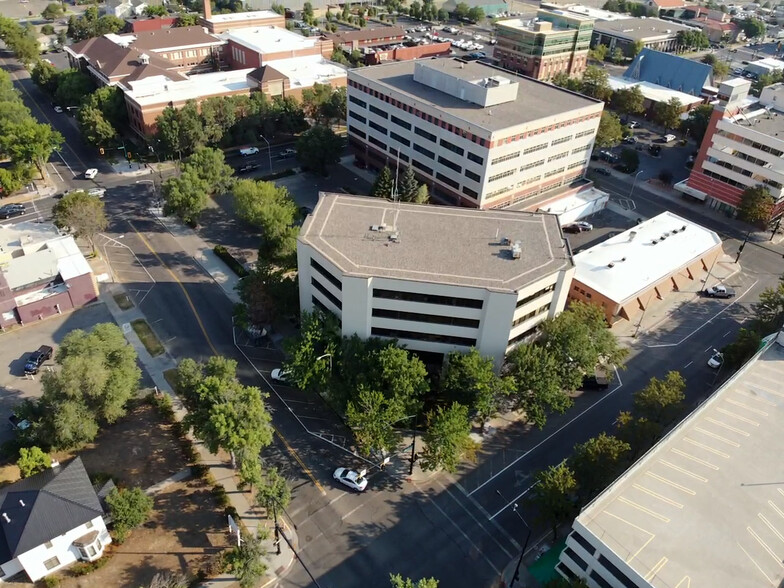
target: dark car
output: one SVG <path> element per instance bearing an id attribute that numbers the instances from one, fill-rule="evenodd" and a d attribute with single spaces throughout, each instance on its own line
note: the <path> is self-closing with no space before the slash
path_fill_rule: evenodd
<path id="1" fill-rule="evenodd" d="M 581 389 L 585 391 L 594 390 L 606 390 L 609 386 L 609 382 L 604 378 L 598 378 L 594 375 L 591 375 L 584 377 L 581 387 Z"/>
<path id="2" fill-rule="evenodd" d="M 237 173 L 244 174 L 244 173 L 248 173 L 255 170 L 259 168 L 259 164 L 248 164 L 242 166 L 237 169 Z"/>
<path id="3" fill-rule="evenodd" d="M 611 172 L 605 168 L 595 168 L 593 171 L 598 174 L 606 176 L 611 176 Z"/>
<path id="4" fill-rule="evenodd" d="M 39 349 L 31 354 L 28 358 L 24 366 L 24 370 L 25 374 L 37 374 L 42 364 L 53 356 L 53 348 L 47 345 L 41 345 Z"/>
<path id="5" fill-rule="evenodd" d="M 650 145 L 648 149 L 649 149 L 649 151 L 652 155 L 657 156 L 661 153 L 661 149 L 662 149 L 660 145 Z"/>
<path id="6" fill-rule="evenodd" d="M 25 214 L 26 210 L 24 204 L 7 204 L 0 207 L 0 219 L 7 219 Z"/>

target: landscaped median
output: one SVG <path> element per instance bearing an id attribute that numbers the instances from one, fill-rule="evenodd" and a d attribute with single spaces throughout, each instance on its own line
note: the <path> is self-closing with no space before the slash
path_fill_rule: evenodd
<path id="1" fill-rule="evenodd" d="M 150 355 L 154 357 L 163 354 L 166 350 L 145 319 L 137 319 L 130 322 L 134 331 L 139 338 Z"/>

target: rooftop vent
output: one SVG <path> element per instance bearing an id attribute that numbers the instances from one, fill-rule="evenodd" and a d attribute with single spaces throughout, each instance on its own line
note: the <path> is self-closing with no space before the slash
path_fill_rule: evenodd
<path id="1" fill-rule="evenodd" d="M 624 257 L 619 261 L 624 262 L 625 262 L 627 258 L 625 257 Z"/>
<path id="2" fill-rule="evenodd" d="M 23 500 L 20 499 L 19 502 L 22 507 L 25 507 L 26 506 Z"/>
<path id="3" fill-rule="evenodd" d="M 501 244 L 504 246 L 509 246 L 511 243 L 511 241 L 509 237 L 503 237 L 501 240 Z"/>
<path id="4" fill-rule="evenodd" d="M 681 227 L 681 231 L 685 231 L 686 229 L 686 225 L 684 225 Z"/>
<path id="5" fill-rule="evenodd" d="M 651 242 L 652 245 L 654 245 L 658 243 L 658 240 L 654 239 Z"/>
<path id="6" fill-rule="evenodd" d="M 385 231 L 387 227 L 386 226 L 385 224 L 381 224 L 379 225 L 371 225 L 370 227 L 370 231 L 378 232 Z"/>
<path id="7" fill-rule="evenodd" d="M 522 255 L 522 241 L 515 241 L 512 245 L 511 251 L 513 259 L 520 259 Z"/>
<path id="8" fill-rule="evenodd" d="M 629 234 L 629 242 L 633 241 L 637 234 L 637 232 L 635 231 L 631 231 Z"/>
<path id="9" fill-rule="evenodd" d="M 616 265 L 612 262 L 611 262 L 607 264 L 607 265 L 608 268 L 612 268 Z"/>
<path id="10" fill-rule="evenodd" d="M 146 53 L 142 53 L 139 57 L 140 61 L 143 65 L 148 65 L 150 62 L 150 57 Z"/>
<path id="11" fill-rule="evenodd" d="M 399 234 L 397 233 L 393 233 L 389 235 L 389 241 L 395 243 L 399 243 Z"/>

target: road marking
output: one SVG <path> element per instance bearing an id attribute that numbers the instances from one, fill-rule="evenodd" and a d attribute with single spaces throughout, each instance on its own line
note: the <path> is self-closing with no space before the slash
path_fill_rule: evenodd
<path id="1" fill-rule="evenodd" d="M 674 482 L 668 479 L 648 471 L 644 474 L 661 482 L 692 496 L 696 495 L 696 492 L 684 486 Z"/>
<path id="2" fill-rule="evenodd" d="M 695 473 L 683 468 L 663 459 L 657 460 L 663 465 L 681 473 L 704 483 L 708 482 L 708 479 Z"/>
<path id="3" fill-rule="evenodd" d="M 694 363 L 695 362 L 691 361 L 685 365 L 683 369 L 687 368 L 688 367 Z"/>
<path id="4" fill-rule="evenodd" d="M 700 464 L 701 465 L 710 469 L 718 471 L 720 468 L 716 465 L 692 455 L 679 449 L 672 448 L 670 451 L 675 454 Z"/>
<path id="5" fill-rule="evenodd" d="M 617 498 L 617 501 L 632 507 L 654 518 L 666 523 L 669 523 L 671 519 L 663 515 L 659 514 L 654 511 L 643 506 L 627 498 L 621 496 Z"/>
<path id="6" fill-rule="evenodd" d="M 657 575 L 668 561 L 668 558 L 664 555 L 659 561 L 649 572 L 644 579 L 649 582 Z"/>
<path id="7" fill-rule="evenodd" d="M 511 506 L 521 498 L 528 492 L 537 485 L 538 481 L 537 483 L 531 485 L 514 499 L 514 500 L 507 504 L 493 515 L 489 518 L 492 520 L 498 515 L 505 510 L 510 506 Z"/>
<path id="8" fill-rule="evenodd" d="M 713 346 L 712 345 L 708 347 L 704 350 L 704 352 L 708 352 L 708 351 L 713 349 Z"/>
<path id="9" fill-rule="evenodd" d="M 743 547 L 738 541 L 737 544 L 738 546 L 748 558 L 768 581 L 770 585 L 776 585 L 776 582 L 767 575 L 760 566 Z"/>
<path id="10" fill-rule="evenodd" d="M 53 163 L 49 162 L 49 164 L 52 169 L 60 179 L 63 183 L 65 181 Z"/>
<path id="11" fill-rule="evenodd" d="M 683 509 L 684 505 L 655 492 L 645 487 L 635 483 L 632 487 L 639 491 L 651 496 L 665 503 L 680 509 Z"/>
<path id="12" fill-rule="evenodd" d="M 760 545 L 771 557 L 779 566 L 780 568 L 784 569 L 784 565 L 779 557 L 749 525 L 747 531 Z"/>
<path id="13" fill-rule="evenodd" d="M 728 331 L 721 337 L 725 337 L 729 335 L 732 331 L 730 331 L 732 330 Z"/>
<path id="14" fill-rule="evenodd" d="M 563 425 L 556 430 L 543 440 L 511 462 L 497 473 L 487 479 L 468 494 L 470 496 L 534 451 L 553 437 L 580 418 L 597 405 L 611 396 L 623 386 L 617 367 L 614 368 L 616 377 L 619 383 L 614 389 L 607 393 Z"/>
<path id="15" fill-rule="evenodd" d="M 784 536 L 778 530 L 762 513 L 758 513 L 758 518 L 776 535 L 778 539 L 784 543 Z"/>
<path id="16" fill-rule="evenodd" d="M 306 466 L 297 453 L 288 443 L 284 437 L 274 425 L 271 425 L 273 429 L 288 451 L 298 463 L 302 469 L 322 494 L 322 495 L 326 495 L 326 491 L 318 481 L 307 466 Z"/>
<path id="17" fill-rule="evenodd" d="M 341 517 L 342 521 L 349 517 L 364 506 L 365 506 L 365 503 L 362 503 Z"/>
<path id="18" fill-rule="evenodd" d="M 769 416 L 769 413 L 765 411 L 753 408 L 744 403 L 738 401 L 728 397 L 725 401 L 729 404 L 732 404 L 739 407 L 744 409 L 750 412 L 764 417 Z"/>

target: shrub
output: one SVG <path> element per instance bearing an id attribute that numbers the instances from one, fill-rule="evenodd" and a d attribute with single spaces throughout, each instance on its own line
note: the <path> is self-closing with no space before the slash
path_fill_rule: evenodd
<path id="1" fill-rule="evenodd" d="M 122 544 L 130 530 L 142 524 L 148 517 L 153 505 L 153 499 L 145 494 L 140 487 L 129 489 L 115 489 L 107 496 L 106 501 L 110 507 L 114 525 L 114 529 L 118 542 Z"/>
<path id="2" fill-rule="evenodd" d="M 220 259 L 224 261 L 235 274 L 240 277 L 247 277 L 249 273 L 242 264 L 233 257 L 226 248 L 220 245 L 216 245 L 214 248 L 214 252 Z"/>
<path id="3" fill-rule="evenodd" d="M 44 585 L 48 588 L 56 588 L 60 586 L 61 580 L 58 575 L 51 575 L 44 577 L 43 582 L 44 580 Z"/>

